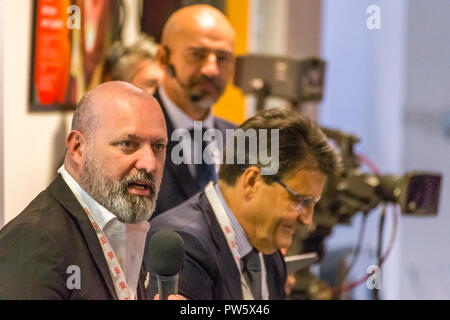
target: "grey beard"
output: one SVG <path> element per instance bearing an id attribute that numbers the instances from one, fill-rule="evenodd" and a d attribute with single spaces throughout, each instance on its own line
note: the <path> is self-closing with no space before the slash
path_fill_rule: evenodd
<path id="1" fill-rule="evenodd" d="M 200 99 L 197 101 L 193 101 L 191 100 L 194 105 L 198 108 L 206 111 L 207 110 L 211 109 L 213 105 L 216 101 L 214 98 L 208 96 Z"/>
<path id="2" fill-rule="evenodd" d="M 216 98 L 209 95 L 202 94 L 202 92 L 197 90 L 194 88 L 190 88 L 188 91 L 188 95 L 190 102 L 198 108 L 202 110 L 210 110 L 220 97 L 220 95 Z"/>
<path id="3" fill-rule="evenodd" d="M 156 201 L 159 191 L 159 186 L 152 175 L 141 170 L 137 174 L 125 177 L 119 181 L 108 178 L 90 157 L 88 156 L 81 181 L 80 185 L 86 192 L 100 204 L 112 213 L 117 216 L 118 220 L 125 223 L 139 223 L 150 218 L 154 211 L 156 206 Z M 151 184 L 150 189 L 150 193 L 148 197 L 128 193 L 128 183 L 137 180 L 146 180 Z"/>

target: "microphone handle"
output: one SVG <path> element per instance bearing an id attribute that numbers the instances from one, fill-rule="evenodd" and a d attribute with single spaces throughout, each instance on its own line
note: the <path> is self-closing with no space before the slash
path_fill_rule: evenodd
<path id="1" fill-rule="evenodd" d="M 157 275 L 157 279 L 159 298 L 161 300 L 168 300 L 169 295 L 178 294 L 178 290 L 179 274 L 175 274 L 177 275 L 169 276 L 165 276 Z"/>

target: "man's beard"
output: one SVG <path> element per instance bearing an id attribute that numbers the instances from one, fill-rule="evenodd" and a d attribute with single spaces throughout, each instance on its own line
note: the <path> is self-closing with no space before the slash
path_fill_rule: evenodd
<path id="1" fill-rule="evenodd" d="M 202 109 L 207 110 L 211 108 L 213 104 L 217 101 L 225 89 L 225 85 L 218 79 L 214 78 L 208 78 L 202 75 L 197 77 L 191 77 L 189 80 L 188 91 L 188 95 L 191 102 L 199 108 Z M 204 92 L 196 86 L 205 82 L 209 82 L 215 89 L 217 93 L 217 96 L 209 92 Z"/>
<path id="2" fill-rule="evenodd" d="M 142 170 L 134 175 L 126 176 L 119 181 L 111 179 L 103 174 L 102 170 L 92 158 L 88 155 L 80 185 L 86 192 L 100 204 L 112 213 L 117 216 L 118 220 L 125 223 L 139 223 L 150 218 L 156 206 L 156 201 L 159 191 L 159 186 L 152 175 Z M 129 183 L 137 181 L 142 182 L 146 182 L 150 184 L 150 192 L 149 196 L 144 196 L 132 194 L 128 192 Z"/>

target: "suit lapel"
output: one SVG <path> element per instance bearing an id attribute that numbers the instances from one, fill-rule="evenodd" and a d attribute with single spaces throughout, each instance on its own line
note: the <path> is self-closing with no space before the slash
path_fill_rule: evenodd
<path id="1" fill-rule="evenodd" d="M 199 203 L 210 231 L 214 243 L 218 250 L 219 266 L 222 268 L 220 273 L 229 275 L 225 284 L 229 293 L 230 299 L 243 300 L 240 278 L 240 274 L 222 231 L 220 226 L 207 199 L 205 194 L 201 192 L 199 199 Z M 266 268 L 267 278 L 267 284 L 269 292 L 269 299 L 280 299 L 284 298 L 284 287 L 280 287 L 280 283 L 285 283 L 286 271 L 281 253 L 278 251 L 271 255 L 263 255 Z"/>
<path id="2" fill-rule="evenodd" d="M 200 191 L 197 186 L 194 179 L 191 174 L 187 165 L 183 163 L 179 165 L 174 164 L 171 160 L 171 155 L 172 149 L 180 142 L 176 141 L 171 141 L 171 136 L 174 130 L 173 124 L 172 123 L 165 108 L 165 106 L 159 94 L 159 90 L 156 90 L 154 96 L 160 105 L 165 118 L 166 123 L 169 142 L 168 141 L 164 174 L 171 174 L 184 194 L 186 199 L 191 197 Z M 220 130 L 224 138 L 223 143 L 225 147 L 226 139 L 226 129 L 233 128 L 233 125 L 215 117 L 214 120 L 214 124 L 215 128 Z"/>
<path id="3" fill-rule="evenodd" d="M 229 126 L 225 121 L 218 119 L 220 118 L 214 117 L 214 127 L 219 130 L 220 130 L 223 136 L 224 140 L 224 144 L 225 146 L 226 138 L 226 129 L 233 129 L 234 131 L 234 128 Z"/>
<path id="4" fill-rule="evenodd" d="M 215 245 L 218 250 L 217 256 L 219 260 L 218 264 L 221 269 L 221 274 L 227 274 L 227 279 L 225 285 L 229 293 L 229 298 L 241 300 L 243 299 L 240 278 L 240 274 L 229 248 L 222 230 L 208 201 L 205 194 L 201 193 L 199 198 L 200 206 L 203 210 L 202 211 L 209 229 Z"/>
<path id="5" fill-rule="evenodd" d="M 92 225 L 80 204 L 61 176 L 60 174 L 58 176 L 48 188 L 48 189 L 55 198 L 74 218 L 80 229 L 82 235 L 85 240 L 90 253 L 98 268 L 108 289 L 113 297 L 117 300 L 117 296 L 111 277 L 105 258 L 97 236 Z"/>
<path id="6" fill-rule="evenodd" d="M 142 264 L 142 266 L 140 272 L 139 279 L 137 287 L 137 299 L 140 300 L 147 300 L 152 298 L 147 296 L 145 288 L 145 283 L 147 275 L 147 271 L 146 273 Z"/>
<path id="7" fill-rule="evenodd" d="M 189 170 L 187 165 L 183 163 L 179 165 L 174 164 L 171 160 L 172 149 L 180 142 L 176 141 L 171 141 L 171 136 L 174 130 L 173 125 L 168 115 L 164 105 L 159 95 L 158 89 L 153 96 L 158 101 L 160 105 L 165 118 L 167 128 L 168 140 L 165 167 L 165 174 L 167 173 L 171 174 L 186 197 L 189 198 L 195 194 L 199 191 L 193 178 Z"/>
<path id="8" fill-rule="evenodd" d="M 280 283 L 285 283 L 286 279 L 285 278 L 286 273 L 285 266 L 283 262 L 283 257 L 279 251 L 278 251 L 271 255 L 264 255 L 264 262 L 266 267 L 267 279 L 267 284 L 269 292 L 269 300 L 278 300 L 284 298 L 284 287 L 280 287 Z"/>

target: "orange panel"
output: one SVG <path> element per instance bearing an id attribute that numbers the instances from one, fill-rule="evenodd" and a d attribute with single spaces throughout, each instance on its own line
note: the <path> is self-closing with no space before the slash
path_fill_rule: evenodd
<path id="1" fill-rule="evenodd" d="M 248 32 L 249 0 L 226 0 L 226 14 L 236 32 L 236 44 L 235 53 L 238 55 L 247 53 Z M 241 91 L 236 87 L 231 82 L 222 96 L 214 107 L 214 114 L 218 116 L 238 124 L 242 123 L 245 118 L 245 97 Z"/>

